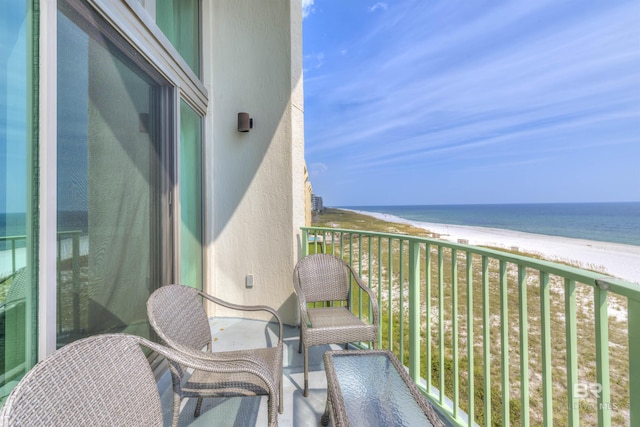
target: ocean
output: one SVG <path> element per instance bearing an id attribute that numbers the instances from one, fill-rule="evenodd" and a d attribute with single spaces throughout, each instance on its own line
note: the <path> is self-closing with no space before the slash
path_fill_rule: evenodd
<path id="1" fill-rule="evenodd" d="M 620 203 L 569 203 L 523 204 L 447 205 L 399 206 L 342 206 L 342 208 L 363 211 L 385 213 L 413 221 L 505 229 L 538 234 L 626 244 L 640 246 L 640 202 L 622 202 Z"/>
<path id="2" fill-rule="evenodd" d="M 347 209 L 390 214 L 413 221 L 497 228 L 547 235 L 626 244 L 640 246 L 640 202 L 628 202 L 624 203 L 573 203 L 527 204 L 445 205 L 400 206 L 341 206 Z M 15 236 L 24 235 L 26 231 L 24 214 L 0 214 L 0 236 Z M 60 229 L 87 231 L 87 212 L 60 212 L 58 220 Z M 0 241 L 0 250 L 9 249 L 9 242 Z M 17 247 L 24 247 L 24 241 L 16 241 Z"/>

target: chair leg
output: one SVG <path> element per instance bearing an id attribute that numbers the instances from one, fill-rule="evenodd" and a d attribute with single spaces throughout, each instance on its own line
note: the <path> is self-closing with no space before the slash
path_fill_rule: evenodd
<path id="1" fill-rule="evenodd" d="M 179 419 L 181 402 L 180 394 L 179 393 L 174 391 L 174 399 L 173 410 L 172 427 L 177 427 Z"/>
<path id="2" fill-rule="evenodd" d="M 196 417 L 196 418 L 200 416 L 200 413 L 203 399 L 202 397 L 198 397 L 197 403 L 196 406 L 194 413 L 194 417 Z"/>
<path id="3" fill-rule="evenodd" d="M 278 425 L 278 420 L 276 410 L 273 399 L 275 397 L 270 394 L 268 398 L 268 426 L 271 427 L 277 427 Z"/>
<path id="4" fill-rule="evenodd" d="M 325 410 L 321 418 L 321 424 L 322 426 L 326 426 L 329 424 L 330 418 L 331 403 L 330 402 L 329 397 L 327 397 L 326 403 Z"/>
<path id="5" fill-rule="evenodd" d="M 172 427 L 177 427 L 178 426 L 180 411 L 182 397 L 181 382 L 181 378 L 178 371 L 176 367 L 172 362 L 169 366 L 172 380 L 173 400 L 173 408 Z"/>
<path id="6" fill-rule="evenodd" d="M 304 394 L 303 392 L 304 397 L 308 397 L 308 350 L 307 346 L 304 346 Z"/>
<path id="7" fill-rule="evenodd" d="M 279 388 L 279 405 L 278 412 L 281 414 L 283 414 L 284 410 L 283 403 L 283 385 L 282 374 L 280 375 Z"/>

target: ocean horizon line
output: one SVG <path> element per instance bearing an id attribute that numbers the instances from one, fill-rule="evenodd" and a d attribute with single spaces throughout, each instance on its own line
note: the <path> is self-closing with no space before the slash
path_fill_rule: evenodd
<path id="1" fill-rule="evenodd" d="M 624 244 L 640 246 L 640 202 L 594 202 L 588 203 L 501 204 L 449 205 L 392 205 L 342 206 L 334 208 L 391 215 L 402 219 L 424 223 L 480 227 L 586 240 Z"/>
<path id="2" fill-rule="evenodd" d="M 343 209 L 373 207 L 405 207 L 428 206 L 501 206 L 524 205 L 583 205 L 606 204 L 640 204 L 640 200 L 635 201 L 608 201 L 604 202 L 594 201 L 570 202 L 511 202 L 489 203 L 426 203 L 418 204 L 414 203 L 404 204 L 384 204 L 362 205 L 348 205 L 324 206 L 327 208 Z"/>

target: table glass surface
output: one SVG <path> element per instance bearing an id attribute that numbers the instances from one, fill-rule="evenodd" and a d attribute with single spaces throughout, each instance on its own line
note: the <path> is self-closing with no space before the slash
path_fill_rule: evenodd
<path id="1" fill-rule="evenodd" d="M 350 426 L 429 426 L 433 425 L 416 402 L 392 362 L 383 354 L 373 354 L 371 355 L 345 356 L 333 356 L 333 364 Z"/>

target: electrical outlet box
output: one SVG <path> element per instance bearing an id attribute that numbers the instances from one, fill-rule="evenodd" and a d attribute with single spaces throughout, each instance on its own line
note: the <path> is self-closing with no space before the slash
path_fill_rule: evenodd
<path id="1" fill-rule="evenodd" d="M 245 285 L 246 283 L 246 288 L 250 289 L 253 288 L 254 284 L 254 276 L 253 274 L 249 274 L 246 276 Z"/>

